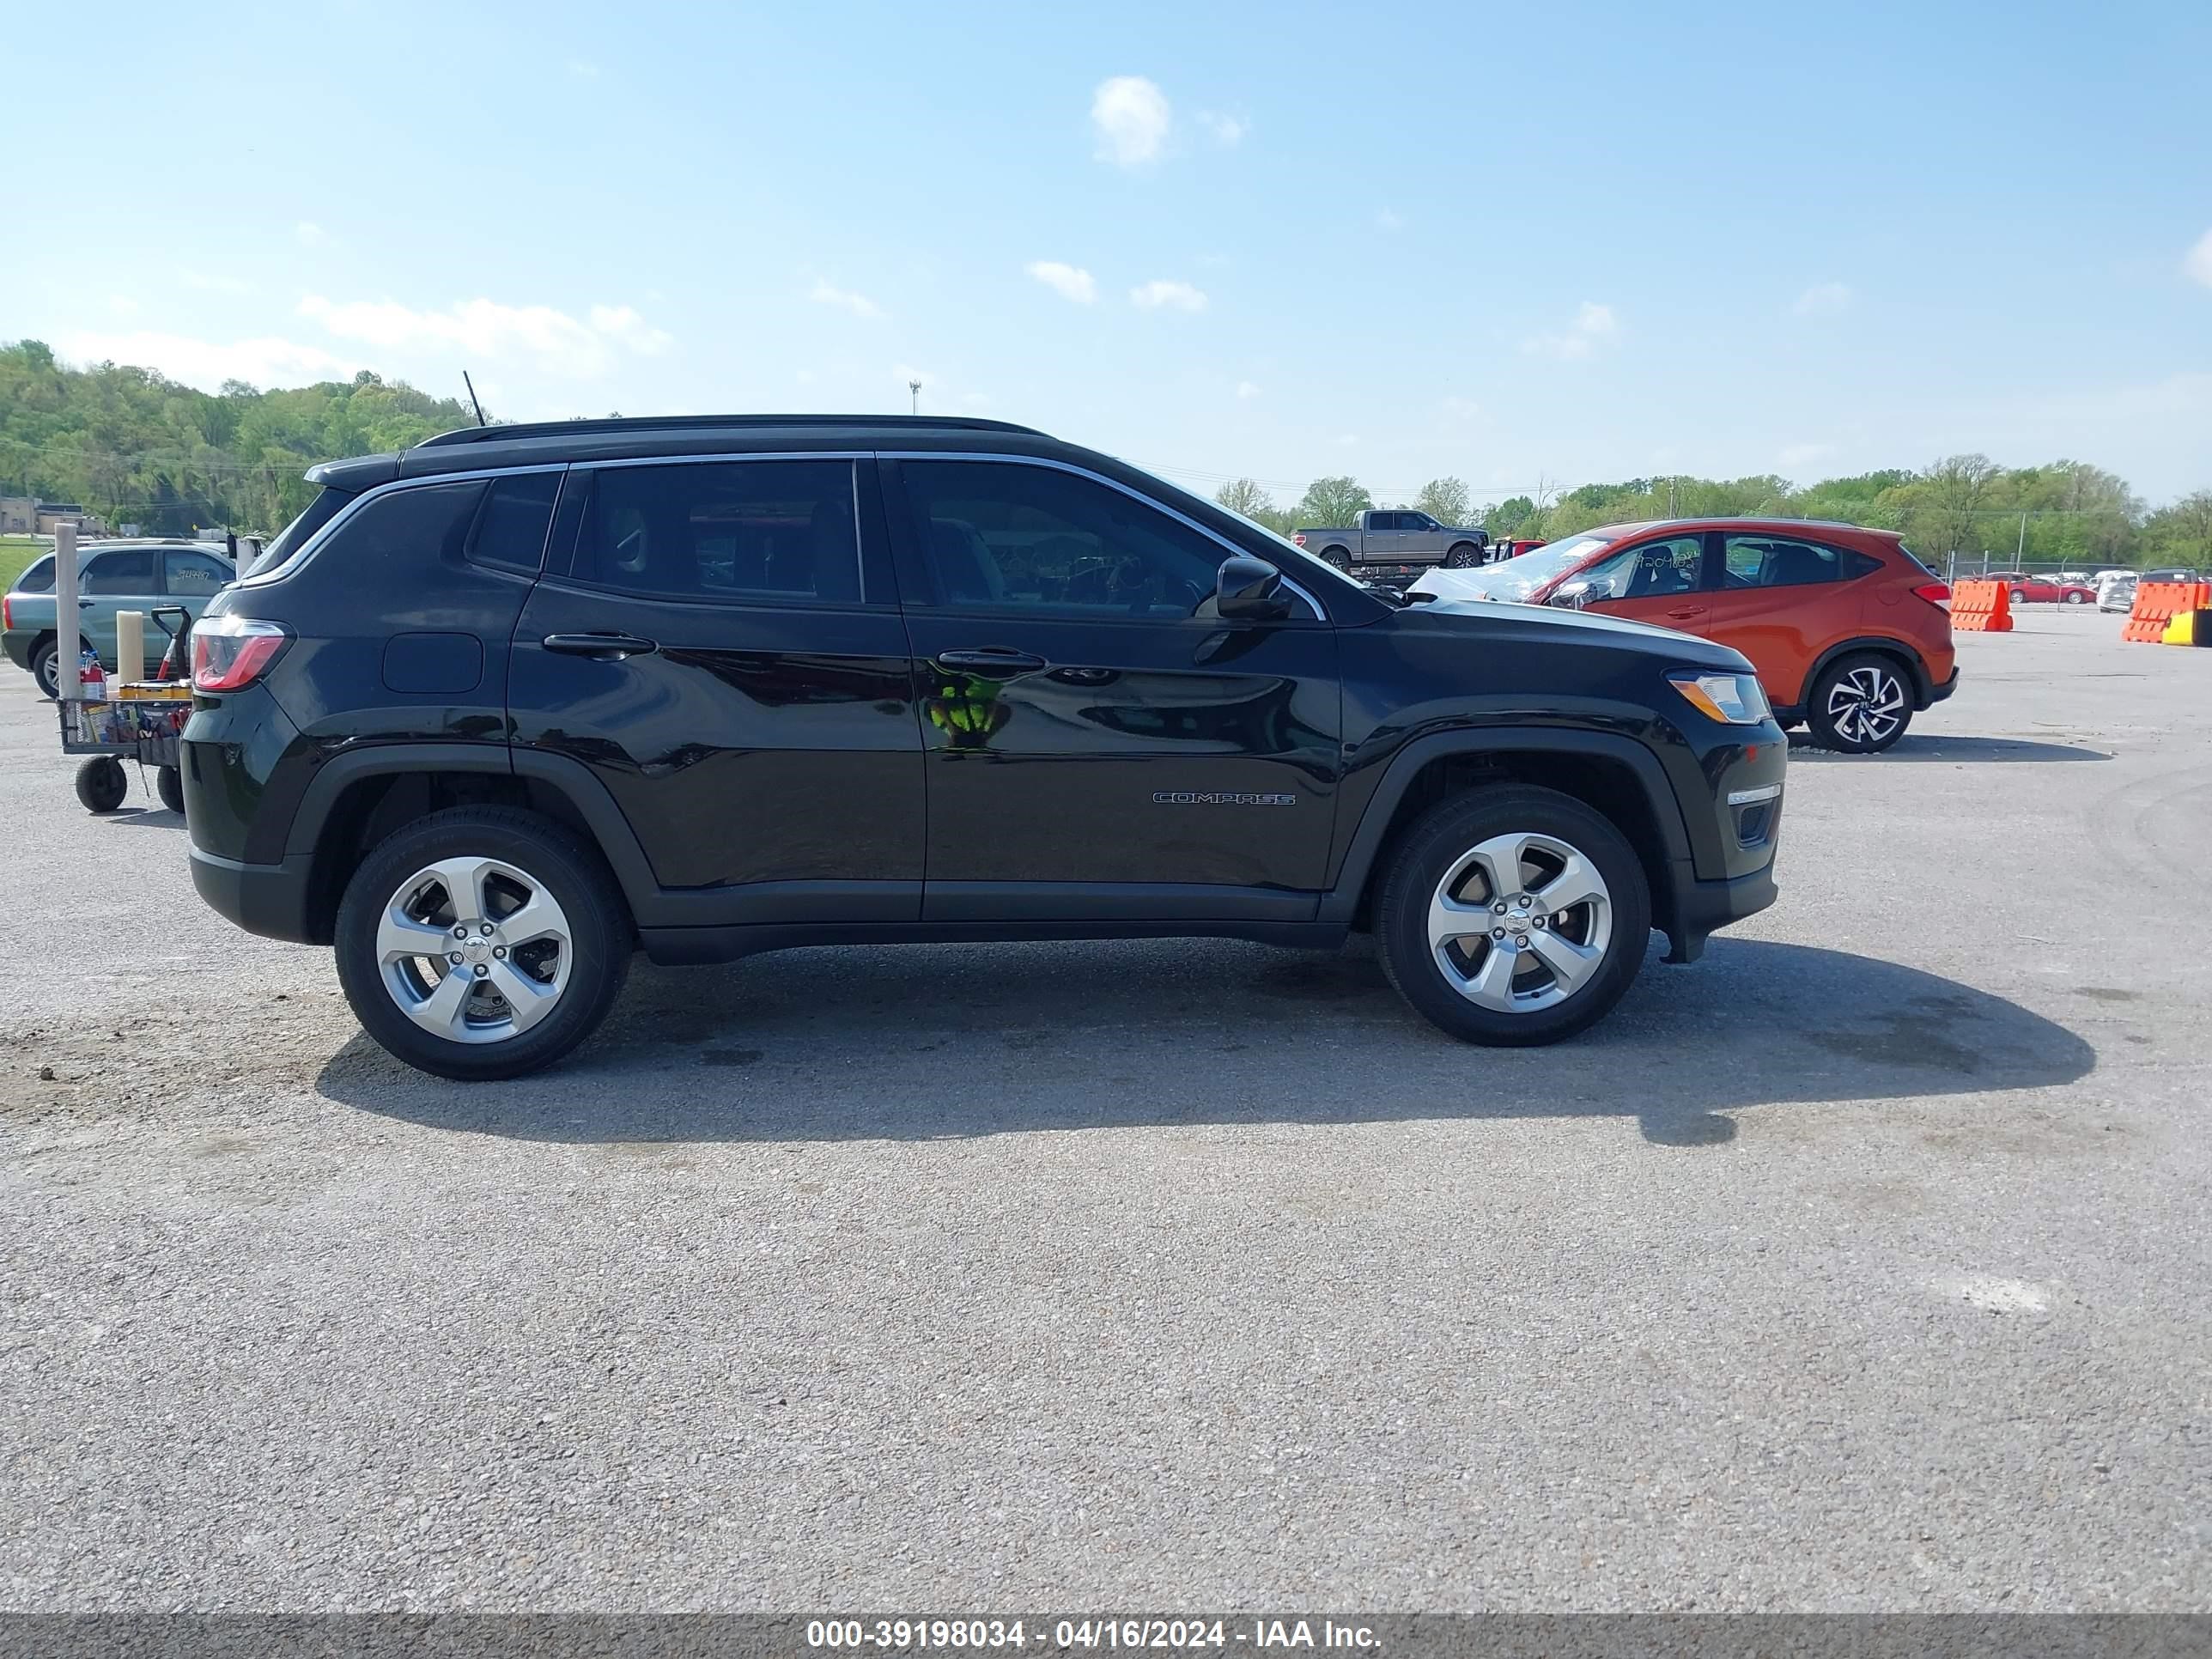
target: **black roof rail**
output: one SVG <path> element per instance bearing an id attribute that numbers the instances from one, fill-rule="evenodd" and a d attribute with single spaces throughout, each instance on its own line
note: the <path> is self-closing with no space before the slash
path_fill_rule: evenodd
<path id="1" fill-rule="evenodd" d="M 654 431 L 693 431 L 726 428 L 852 428 L 982 430 L 1045 436 L 1036 429 L 1011 422 L 972 417 L 884 415 L 750 415 L 616 417 L 506 424 L 456 428 L 421 441 L 420 448 L 539 438 Z"/>

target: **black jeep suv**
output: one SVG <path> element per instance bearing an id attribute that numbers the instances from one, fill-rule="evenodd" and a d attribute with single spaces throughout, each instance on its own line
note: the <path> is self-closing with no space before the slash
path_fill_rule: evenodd
<path id="1" fill-rule="evenodd" d="M 1367 929 L 1406 1000 L 1449 1033 L 1485 1043 L 1549 1042 L 1600 1018 L 1639 969 L 1654 926 L 1690 961 L 1711 931 L 1768 905 L 1786 749 L 1744 658 L 1705 641 L 1585 614 L 1500 604 L 1409 605 L 1365 590 L 1263 529 L 1121 462 L 999 422 L 876 417 L 752 416 L 583 422 L 459 430 L 404 453 L 318 466 L 313 504 L 211 606 L 194 634 L 196 699 L 182 757 L 195 884 L 216 908 L 258 934 L 329 945 L 356 1017 L 383 1047 L 422 1069 L 463 1079 L 520 1075 L 565 1054 L 605 1016 L 637 947 L 659 963 L 709 963 L 781 947 L 837 943 L 1211 935 L 1325 948 Z"/>

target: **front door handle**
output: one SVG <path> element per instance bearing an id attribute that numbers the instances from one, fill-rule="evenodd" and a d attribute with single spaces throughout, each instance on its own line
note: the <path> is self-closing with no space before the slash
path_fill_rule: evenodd
<path id="1" fill-rule="evenodd" d="M 93 598 L 81 597 L 76 601 L 81 609 L 91 608 L 96 602 Z"/>
<path id="2" fill-rule="evenodd" d="M 632 655 L 655 653 L 659 648 L 657 641 L 628 635 L 610 633 L 548 634 L 542 641 L 544 649 L 556 653 L 579 656 L 599 661 L 620 661 Z"/>
<path id="3" fill-rule="evenodd" d="M 932 660 L 943 666 L 958 669 L 988 678 L 1007 678 L 1045 669 L 1047 661 L 1040 656 L 1005 647 L 945 650 L 936 653 Z"/>
<path id="4" fill-rule="evenodd" d="M 1666 613 L 1670 619 L 1681 620 L 1693 619 L 1706 614 L 1706 606 L 1692 606 L 1670 610 Z"/>

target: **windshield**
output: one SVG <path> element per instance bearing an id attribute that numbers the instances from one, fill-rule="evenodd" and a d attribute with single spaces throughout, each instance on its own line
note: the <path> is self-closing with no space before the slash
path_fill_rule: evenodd
<path id="1" fill-rule="evenodd" d="M 1482 599 L 1513 602 L 1525 601 L 1540 586 L 1616 539 L 1614 534 L 1595 532 L 1580 533 L 1512 558 L 1474 569 L 1430 571 L 1413 584 L 1417 591 L 1433 592 L 1440 599 Z"/>

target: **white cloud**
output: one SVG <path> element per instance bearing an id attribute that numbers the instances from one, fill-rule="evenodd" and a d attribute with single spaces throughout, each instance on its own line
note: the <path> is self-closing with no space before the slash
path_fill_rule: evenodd
<path id="1" fill-rule="evenodd" d="M 207 273 L 183 268 L 176 272 L 177 280 L 185 286 L 197 290 L 235 295 L 246 295 L 258 291 L 254 284 L 244 278 L 221 273 Z"/>
<path id="2" fill-rule="evenodd" d="M 331 240 L 329 234 L 317 223 L 308 221 L 297 222 L 295 229 L 295 240 L 303 246 L 316 247 L 328 246 Z"/>
<path id="3" fill-rule="evenodd" d="M 594 62 L 580 58 L 568 59 L 566 67 L 568 72 L 572 77 L 581 80 L 595 80 L 600 74 L 599 66 Z"/>
<path id="4" fill-rule="evenodd" d="M 1095 153 L 1098 159 L 1125 167 L 1135 167 L 1158 161 L 1164 152 L 1172 124 L 1171 106 L 1158 85 L 1144 76 L 1122 76 L 1103 80 L 1095 91 L 1090 115 L 1096 137 Z"/>
<path id="5" fill-rule="evenodd" d="M 1838 314 L 1848 308 L 1853 301 L 1853 290 L 1844 283 L 1831 281 L 1815 284 L 1803 291 L 1793 303 L 1791 309 L 1795 314 L 1803 318 Z"/>
<path id="6" fill-rule="evenodd" d="M 1249 380 L 1240 380 L 1236 386 L 1236 395 L 1239 399 L 1247 400 L 1255 398 L 1261 395 L 1260 387 Z"/>
<path id="7" fill-rule="evenodd" d="M 1249 119 L 1215 111 L 1201 111 L 1197 118 L 1218 143 L 1225 148 L 1232 148 L 1239 144 L 1250 130 Z"/>
<path id="8" fill-rule="evenodd" d="M 1832 443 L 1813 442 L 1802 442 L 1787 446 L 1780 451 L 1779 459 L 1784 466 L 1794 469 L 1823 459 L 1837 453 L 1837 447 Z"/>
<path id="9" fill-rule="evenodd" d="M 672 337 L 665 331 L 647 325 L 641 316 L 631 307 L 592 306 L 588 313 L 591 328 L 641 355 L 656 355 L 672 344 Z"/>
<path id="10" fill-rule="evenodd" d="M 1398 213 L 1387 205 L 1377 210 L 1374 216 L 1376 226 L 1385 232 L 1394 232 L 1402 228 L 1405 222 Z"/>
<path id="11" fill-rule="evenodd" d="M 1336 447 L 1346 448 L 1355 447 L 1361 441 L 1357 434 L 1345 433 L 1338 435 L 1333 441 Z"/>
<path id="12" fill-rule="evenodd" d="M 2184 270 L 2195 281 L 2208 287 L 2212 287 L 2212 229 L 2209 229 L 2190 250 L 2184 260 Z"/>
<path id="13" fill-rule="evenodd" d="M 842 307 L 863 319 L 881 320 L 886 313 L 876 303 L 859 293 L 838 289 L 825 280 L 817 279 L 808 296 L 812 301 Z"/>
<path id="14" fill-rule="evenodd" d="M 319 380 L 350 378 L 358 365 L 309 345 L 269 336 L 222 343 L 160 332 L 141 331 L 125 334 L 76 333 L 55 340 L 56 351 L 65 360 L 81 362 L 110 362 L 154 369 L 172 379 L 212 392 L 229 379 L 246 381 L 258 386 L 307 384 Z"/>
<path id="15" fill-rule="evenodd" d="M 549 373 L 568 378 L 595 378 L 613 368 L 619 351 L 649 354 L 666 349 L 671 338 L 628 307 L 593 306 L 586 321 L 544 305 L 511 307 L 482 298 L 457 303 L 444 311 L 418 310 L 391 301 L 338 302 L 312 294 L 300 301 L 299 314 L 317 319 L 333 335 L 388 350 L 428 347 L 490 361 L 519 356 Z"/>
<path id="16" fill-rule="evenodd" d="M 1574 320 L 1564 332 L 1536 335 L 1522 343 L 1523 352 L 1548 356 L 1565 362 L 1591 359 L 1601 346 L 1618 337 L 1621 328 L 1611 306 L 1586 301 L 1580 305 Z"/>
<path id="17" fill-rule="evenodd" d="M 1203 291 L 1187 283 L 1172 280 L 1154 280 L 1132 289 L 1130 296 L 1133 303 L 1142 308 L 1153 309 L 1167 307 L 1194 313 L 1205 309 L 1208 298 Z"/>
<path id="18" fill-rule="evenodd" d="M 1093 302 L 1097 296 L 1097 285 L 1092 275 L 1085 270 L 1055 261 L 1035 261 L 1024 266 L 1026 273 L 1069 301 L 1086 304 Z"/>

